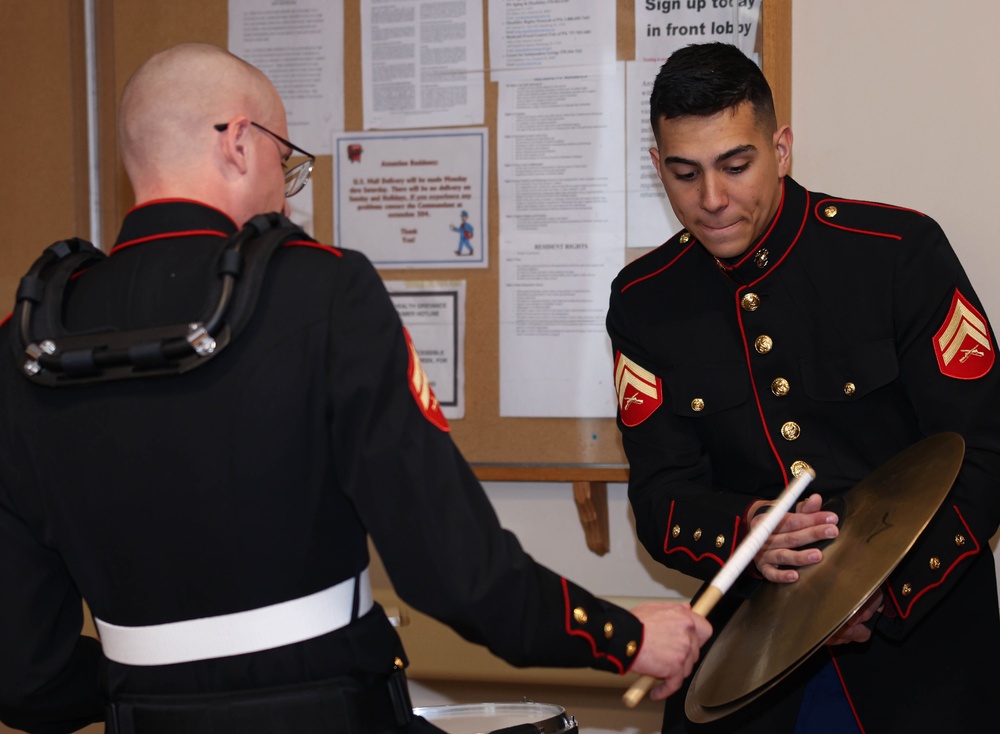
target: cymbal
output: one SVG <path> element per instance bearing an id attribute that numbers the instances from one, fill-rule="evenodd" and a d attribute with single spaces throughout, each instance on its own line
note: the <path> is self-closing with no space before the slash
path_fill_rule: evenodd
<path id="1" fill-rule="evenodd" d="M 688 719 L 701 724 L 729 715 L 773 687 L 821 647 L 882 584 L 912 546 L 948 494 L 964 459 L 964 440 L 956 433 L 939 433 L 922 440 L 896 455 L 843 495 L 841 506 L 834 509 L 840 519 L 840 534 L 823 549 L 824 558 L 819 564 L 799 568 L 799 580 L 790 584 L 767 583 L 739 607 L 716 640 L 693 677 L 684 705 Z"/>

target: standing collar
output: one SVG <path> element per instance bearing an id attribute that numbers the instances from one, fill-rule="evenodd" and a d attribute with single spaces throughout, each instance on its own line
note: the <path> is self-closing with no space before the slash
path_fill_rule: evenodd
<path id="1" fill-rule="evenodd" d="M 771 272 L 786 256 L 795 245 L 803 229 L 809 210 L 809 192 L 788 176 L 784 176 L 782 183 L 782 195 L 778 210 L 767 231 L 739 258 L 727 262 L 716 259 L 720 269 L 734 280 L 742 284 L 750 284 L 759 280 Z"/>
<path id="2" fill-rule="evenodd" d="M 195 201 L 176 199 L 150 201 L 134 208 L 126 215 L 113 250 L 144 241 L 189 235 L 215 235 L 226 238 L 237 231 L 238 227 L 230 217 L 221 211 Z"/>

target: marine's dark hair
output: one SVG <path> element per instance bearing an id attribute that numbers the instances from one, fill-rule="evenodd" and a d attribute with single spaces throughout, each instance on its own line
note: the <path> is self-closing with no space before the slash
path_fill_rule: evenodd
<path id="1" fill-rule="evenodd" d="M 746 102 L 752 103 L 757 122 L 770 132 L 777 128 L 772 92 L 760 68 L 733 44 L 715 42 L 688 46 L 673 53 L 662 66 L 656 78 L 650 98 L 650 121 L 654 134 L 658 136 L 658 122 L 662 119 L 672 119 L 687 116 L 710 116 Z"/>

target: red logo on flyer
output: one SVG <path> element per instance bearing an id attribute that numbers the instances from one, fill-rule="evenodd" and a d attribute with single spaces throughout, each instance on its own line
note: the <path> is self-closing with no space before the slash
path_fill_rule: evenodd
<path id="1" fill-rule="evenodd" d="M 977 379 L 988 373 L 994 364 L 995 356 L 986 320 L 980 312 L 956 289 L 950 309 L 941 327 L 933 339 L 935 354 L 942 374 L 958 379 Z"/>
<path id="2" fill-rule="evenodd" d="M 615 386 L 618 397 L 619 414 L 623 424 L 629 427 L 637 426 L 648 418 L 662 403 L 662 384 L 660 379 L 628 358 L 619 351 L 616 355 L 615 370 Z"/>
<path id="3" fill-rule="evenodd" d="M 423 368 L 416 349 L 407 330 L 404 327 L 404 333 L 409 354 L 408 377 L 410 391 L 424 416 L 434 425 L 441 430 L 446 432 L 450 431 L 450 427 L 433 392 L 429 381 Z"/>

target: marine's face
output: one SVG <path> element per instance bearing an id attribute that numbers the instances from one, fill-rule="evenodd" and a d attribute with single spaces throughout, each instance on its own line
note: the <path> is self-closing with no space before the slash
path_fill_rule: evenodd
<path id="1" fill-rule="evenodd" d="M 273 126 L 262 123 L 267 129 L 254 128 L 252 133 L 256 136 L 259 159 L 261 165 L 258 172 L 259 192 L 261 201 L 259 213 L 275 211 L 286 213 L 287 200 L 284 194 L 285 188 L 285 177 L 284 168 L 293 151 L 267 131 L 269 130 L 287 140 L 287 126 L 283 119 L 275 122 Z"/>
<path id="2" fill-rule="evenodd" d="M 651 158 L 678 220 L 710 253 L 719 258 L 732 258 L 743 254 L 764 232 L 774 217 L 780 204 L 782 188 L 781 180 L 788 171 L 792 138 L 789 128 L 785 126 L 770 134 L 759 124 L 749 103 L 705 117 L 691 116 L 660 120 L 657 129 L 658 148 L 650 149 Z"/>

